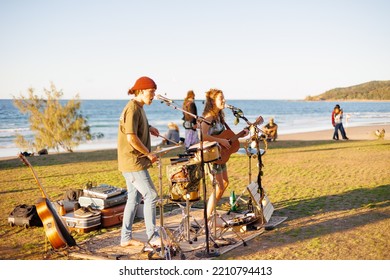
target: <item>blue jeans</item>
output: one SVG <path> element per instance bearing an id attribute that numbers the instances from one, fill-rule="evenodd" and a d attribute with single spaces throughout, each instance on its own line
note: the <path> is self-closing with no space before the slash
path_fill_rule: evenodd
<path id="1" fill-rule="evenodd" d="M 339 139 L 338 130 L 340 130 L 341 134 L 343 139 L 347 139 L 347 137 L 342 123 L 339 123 L 335 125 L 334 133 L 333 138 L 334 139 Z"/>
<path id="2" fill-rule="evenodd" d="M 144 203 L 144 218 L 146 229 L 146 233 L 149 240 L 154 233 L 156 225 L 156 206 L 158 199 L 158 194 L 147 170 L 143 170 L 135 172 L 124 172 L 122 173 L 126 181 L 128 193 L 128 197 L 124 212 L 121 233 L 121 244 L 132 239 L 132 227 L 137 208 L 143 197 Z"/>

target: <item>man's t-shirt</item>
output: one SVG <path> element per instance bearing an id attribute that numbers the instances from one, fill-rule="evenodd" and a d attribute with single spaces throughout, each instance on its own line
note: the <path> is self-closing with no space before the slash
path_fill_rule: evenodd
<path id="1" fill-rule="evenodd" d="M 118 130 L 118 169 L 122 172 L 131 172 L 143 170 L 149 168 L 151 165 L 151 161 L 146 156 L 140 157 L 142 155 L 139 151 L 134 149 L 127 140 L 127 134 L 136 134 L 142 143 L 147 147 L 150 152 L 151 148 L 151 141 L 148 121 L 144 109 L 133 100 L 130 100 L 121 113 Z"/>

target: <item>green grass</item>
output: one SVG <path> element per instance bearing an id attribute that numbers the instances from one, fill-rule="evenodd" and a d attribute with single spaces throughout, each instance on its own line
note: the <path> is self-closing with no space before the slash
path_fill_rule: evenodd
<path id="1" fill-rule="evenodd" d="M 219 259 L 389 259 L 390 222 L 390 141 L 352 141 L 344 142 L 316 141 L 283 141 L 271 142 L 263 159 L 263 169 L 262 184 L 275 208 L 274 215 L 287 216 L 287 220 L 272 231 L 267 231 L 249 242 L 247 247 L 240 247 L 222 255 Z M 45 251 L 45 234 L 42 227 L 26 229 L 7 226 L 7 216 L 17 204 L 33 204 L 41 195 L 37 185 L 29 169 L 17 159 L 0 161 L 0 259 L 43 259 Z M 61 199 L 66 190 L 73 188 L 83 188 L 88 181 L 125 187 L 124 179 L 117 169 L 116 150 L 49 155 L 28 158 L 52 201 Z M 248 158 L 244 155 L 233 154 L 228 163 L 230 185 L 219 206 L 222 209 L 227 207 L 228 197 L 232 188 L 247 199 L 245 188 L 249 182 Z M 169 192 L 165 169 L 170 163 L 169 158 L 180 152 L 175 150 L 163 157 L 163 192 L 167 196 Z M 94 231 L 84 235 L 80 234 L 75 236 L 77 243 L 114 228 Z M 252 181 L 256 179 L 258 170 L 256 159 L 251 159 Z M 153 181 L 158 189 L 158 169 L 156 165 L 150 171 Z M 52 258 L 63 258 L 63 256 L 52 256 Z"/>

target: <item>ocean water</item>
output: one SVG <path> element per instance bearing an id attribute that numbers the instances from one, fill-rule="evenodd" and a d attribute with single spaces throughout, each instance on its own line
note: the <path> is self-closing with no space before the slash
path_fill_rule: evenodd
<path id="1" fill-rule="evenodd" d="M 226 103 L 242 110 L 242 115 L 252 123 L 260 114 L 264 119 L 266 123 L 270 117 L 275 117 L 275 121 L 279 126 L 279 134 L 286 134 L 324 130 L 332 128 L 331 121 L 331 113 L 336 103 L 323 101 L 315 102 L 280 100 L 228 100 Z M 77 147 L 75 151 L 82 150 L 116 148 L 118 122 L 121 111 L 129 100 L 81 100 L 81 112 L 88 120 L 92 133 L 102 133 L 105 137 L 84 143 Z M 21 150 L 14 144 L 15 134 L 19 133 L 30 139 L 34 136 L 29 129 L 28 117 L 20 113 L 10 100 L 0 100 L 0 157 L 16 156 Z M 390 102 L 339 102 L 344 112 L 344 126 L 349 127 L 383 123 L 390 124 Z M 176 122 L 180 128 L 180 133 L 184 138 L 184 130 L 181 119 L 183 114 L 181 110 L 183 100 L 175 100 L 170 106 L 155 99 L 152 104 L 144 107 L 150 124 L 158 128 L 161 134 L 166 133 L 168 122 Z M 241 119 L 237 125 L 234 124 L 235 117 L 230 109 L 225 109 L 226 121 L 234 132 L 242 131 L 246 124 L 245 120 Z M 204 103 L 202 99 L 196 101 L 199 116 L 203 111 Z M 152 137 L 152 144 L 156 145 L 161 142 L 162 138 Z"/>

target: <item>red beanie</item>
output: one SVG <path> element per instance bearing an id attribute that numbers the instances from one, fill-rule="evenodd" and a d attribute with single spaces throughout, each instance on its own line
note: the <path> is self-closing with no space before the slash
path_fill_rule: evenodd
<path id="1" fill-rule="evenodd" d="M 135 82 L 134 86 L 130 89 L 129 88 L 128 94 L 134 94 L 134 91 L 138 90 L 151 89 L 157 89 L 157 85 L 156 84 L 151 78 L 144 76 L 142 77 L 141 77 Z"/>

